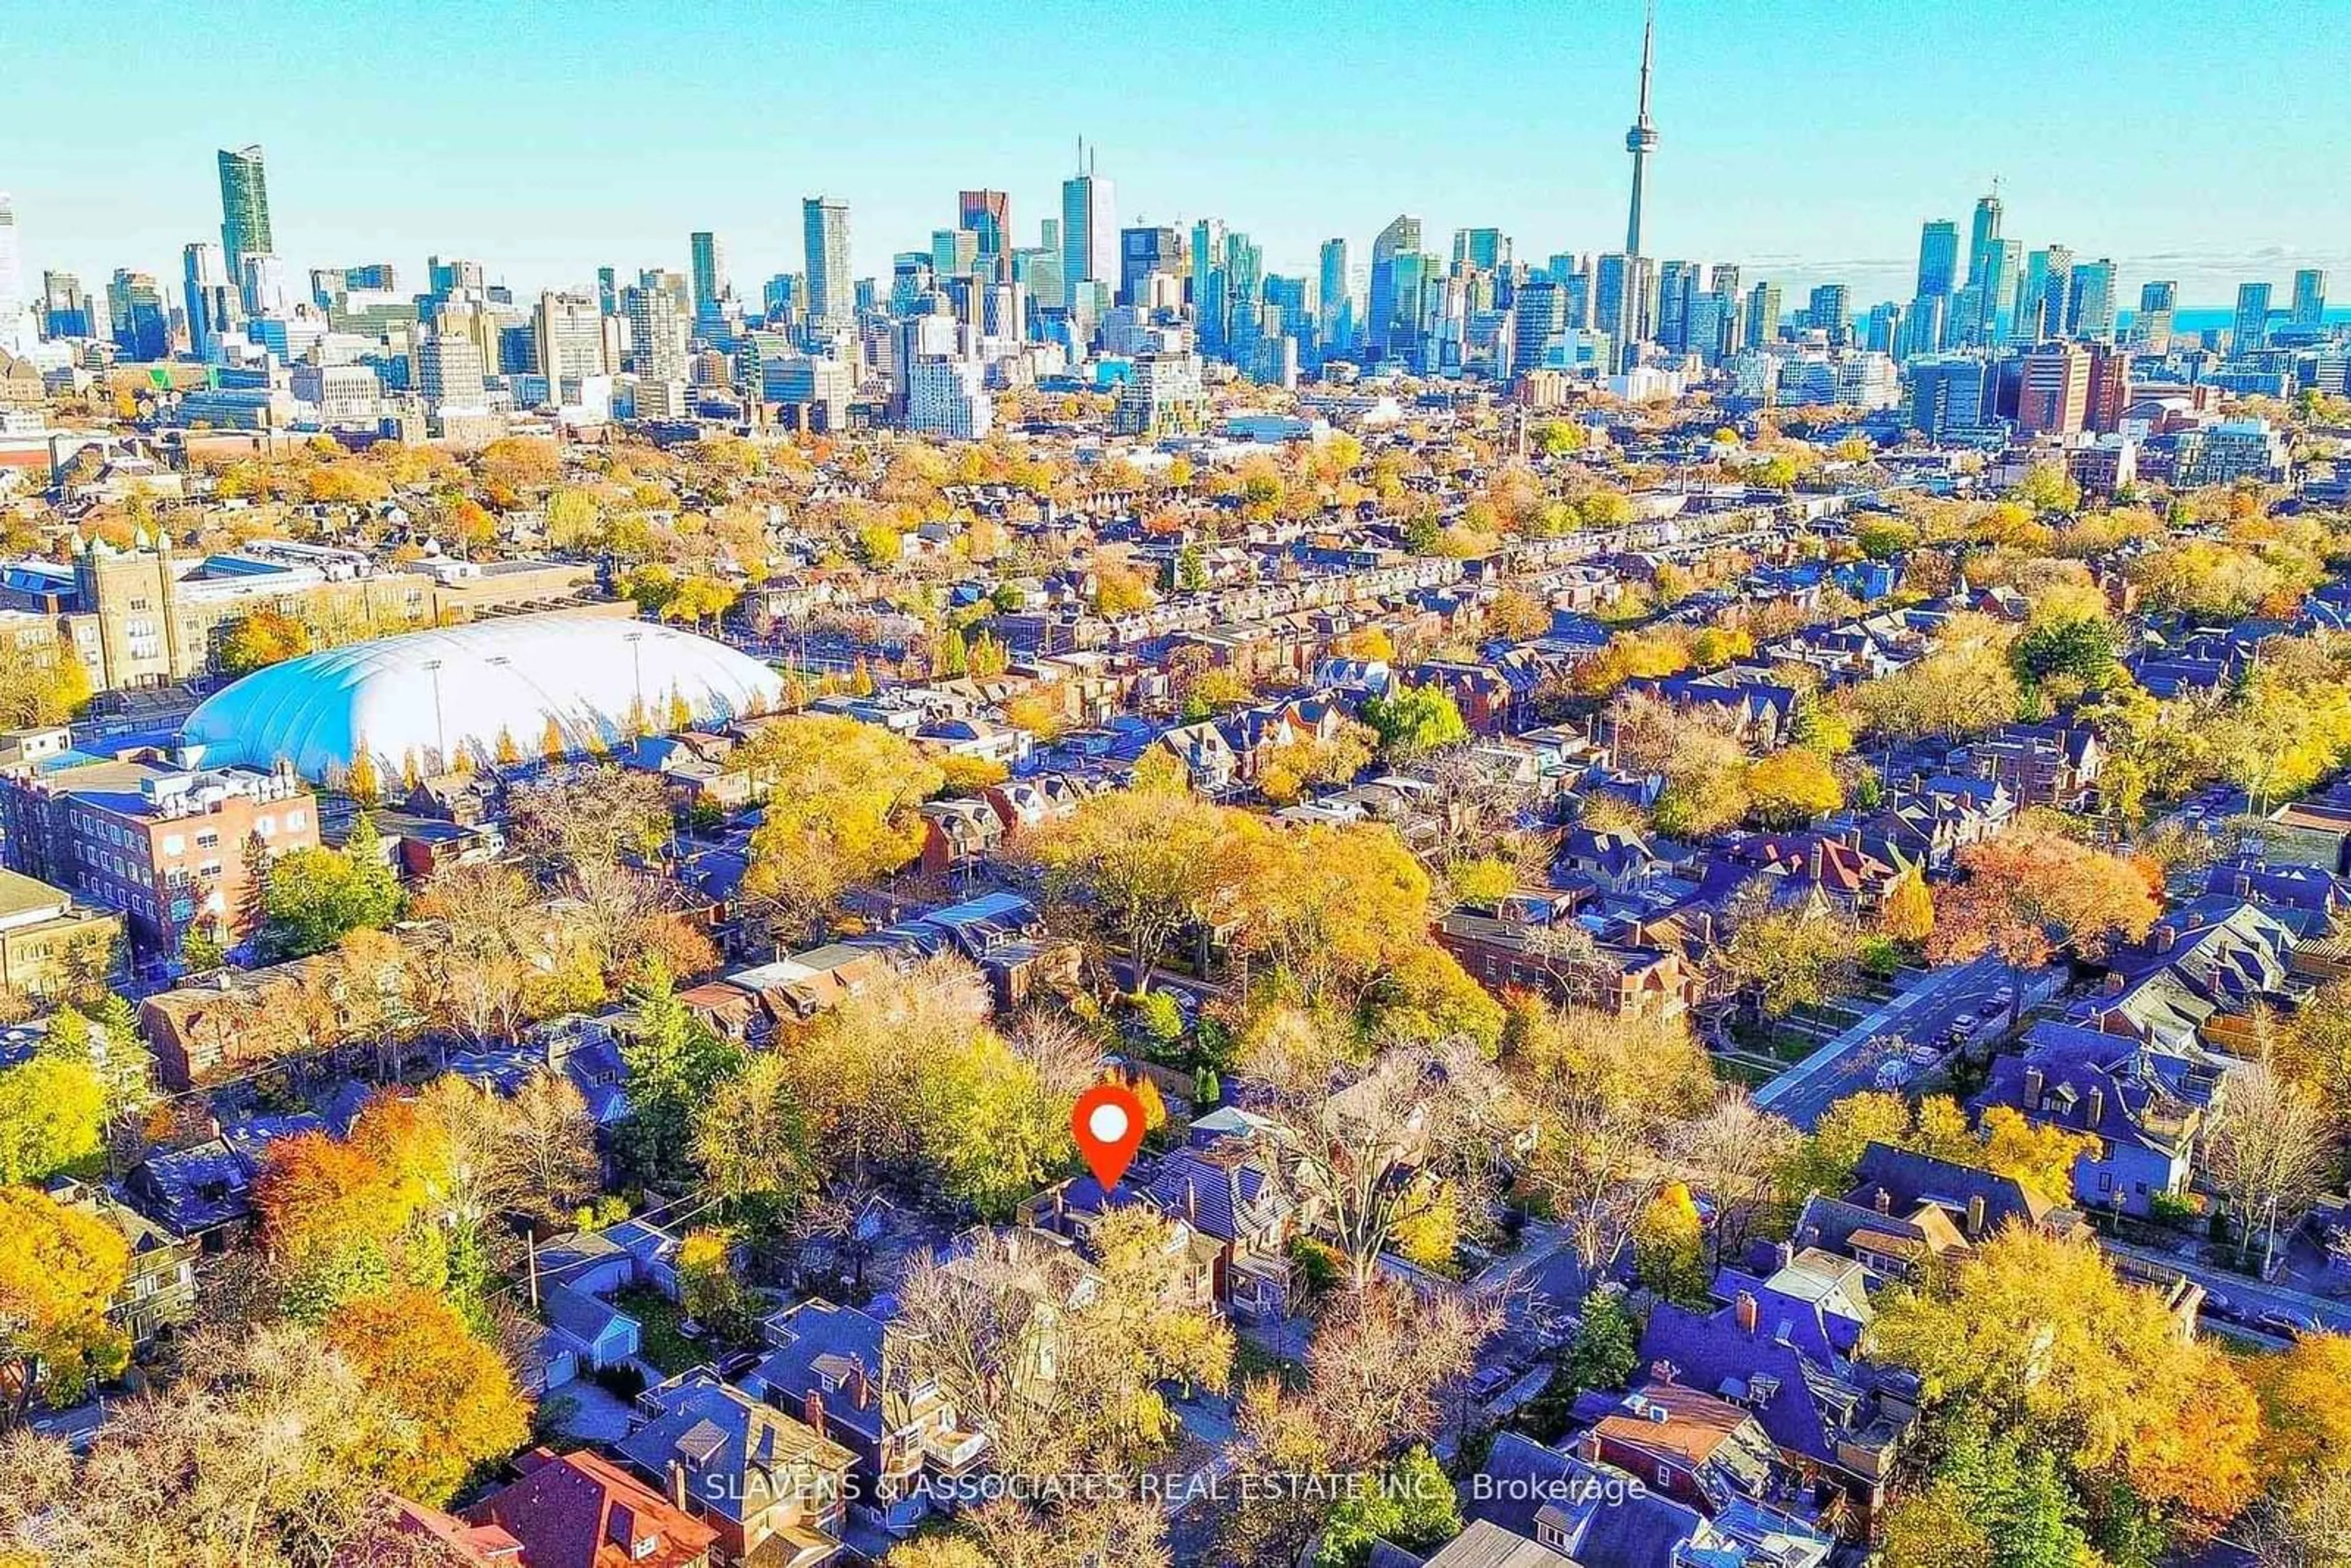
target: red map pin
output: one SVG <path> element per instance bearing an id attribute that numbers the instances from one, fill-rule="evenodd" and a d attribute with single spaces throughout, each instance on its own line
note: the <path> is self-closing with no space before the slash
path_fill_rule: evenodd
<path id="1" fill-rule="evenodd" d="M 1078 1097 L 1071 1113 L 1071 1133 L 1084 1161 L 1105 1191 L 1114 1186 L 1131 1166 L 1146 1130 L 1144 1106 L 1135 1093 L 1122 1083 L 1107 1082 L 1092 1086 Z"/>

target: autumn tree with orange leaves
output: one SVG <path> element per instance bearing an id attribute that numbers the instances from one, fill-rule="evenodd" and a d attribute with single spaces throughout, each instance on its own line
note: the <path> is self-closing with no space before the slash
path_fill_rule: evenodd
<path id="1" fill-rule="evenodd" d="M 445 1301 L 430 1291 L 407 1289 L 350 1301 L 329 1316 L 324 1325 L 324 1341 L 353 1364 L 369 1394 L 372 1429 L 368 1448 L 383 1482 L 402 1495 L 434 1504 L 446 1500 L 475 1468 L 517 1449 L 528 1436 L 529 1405 L 496 1351 L 470 1334 L 465 1322 Z"/>
<path id="2" fill-rule="evenodd" d="M 2042 829 L 2022 827 L 1962 850 L 1959 862 L 1965 875 L 1940 898 L 1927 951 L 1935 962 L 1963 962 L 1985 954 L 1994 954 L 2018 973 L 2041 966 L 2062 949 L 2094 959 L 2117 941 L 2135 941 L 2146 936 L 2161 911 L 2143 870 L 2124 858 Z"/>

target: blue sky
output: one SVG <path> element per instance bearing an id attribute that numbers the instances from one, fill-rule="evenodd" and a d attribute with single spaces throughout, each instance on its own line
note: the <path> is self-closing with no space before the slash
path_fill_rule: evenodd
<path id="1" fill-rule="evenodd" d="M 14 192 L 27 272 L 61 266 L 93 282 L 126 264 L 176 278 L 182 245 L 217 235 L 216 147 L 263 142 L 278 248 L 296 267 L 391 258 L 421 285 L 425 253 L 476 256 L 519 289 L 588 280 L 597 265 L 684 267 L 689 230 L 717 229 L 740 290 L 799 265 L 799 198 L 820 191 L 850 201 L 856 267 L 869 275 L 950 220 L 959 185 L 1008 188 L 1019 242 L 1030 245 L 1084 134 L 1127 222 L 1217 214 L 1259 237 L 1271 269 L 1305 270 L 1322 237 L 1345 234 L 1359 249 L 1397 211 L 1416 213 L 1437 251 L 1458 225 L 1500 225 L 1525 258 L 1620 245 L 1641 15 L 1639 0 L 1191 0 L 1178 6 L 992 0 L 934 8 L 853 0 L 753 7 L 611 0 L 128 5 L 0 0 L 9 109 L 0 137 L 0 188 Z M 2351 95 L 2346 1 L 1661 0 L 1647 233 L 1652 255 L 1742 261 L 1751 277 L 1853 281 L 1859 300 L 1907 295 L 1920 220 L 1965 217 L 1992 175 L 2001 175 L 2010 236 L 2119 261 L 2126 305 L 2147 276 L 2180 277 L 2185 305 L 2227 304 L 2239 279 L 2325 265 L 2351 297 Z"/>

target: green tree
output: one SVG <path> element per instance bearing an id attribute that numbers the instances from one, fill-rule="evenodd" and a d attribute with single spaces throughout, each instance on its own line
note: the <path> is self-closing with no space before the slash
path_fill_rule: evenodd
<path id="1" fill-rule="evenodd" d="M 665 963 L 657 956 L 647 959 L 642 978 L 627 991 L 634 1016 L 622 1040 L 622 1057 L 627 1069 L 631 1114 L 621 1129 L 620 1146 L 624 1163 L 640 1180 L 656 1182 L 686 1175 L 696 1113 L 739 1065 L 739 1055 L 691 1013 L 679 998 Z"/>
<path id="2" fill-rule="evenodd" d="M 2102 689 L 2117 674 L 2116 631 L 2109 622 L 2093 617 L 2080 617 L 2053 622 L 2027 631 L 2010 646 L 2011 659 L 2020 680 L 2039 683 L 2053 677 L 2067 677 L 2085 690 Z"/>
<path id="3" fill-rule="evenodd" d="M 269 863 L 263 884 L 264 946 L 276 958 L 301 957 L 324 951 L 354 929 L 384 927 L 399 916 L 402 893 L 382 854 L 382 841 L 367 813 L 360 814 L 341 849 L 316 847 L 293 850 Z"/>
<path id="4" fill-rule="evenodd" d="M 1375 1538 L 1423 1557 L 1460 1532 L 1463 1527 L 1454 1484 L 1426 1446 L 1416 1445 L 1364 1489 L 1350 1494 L 1336 1506 L 1324 1527 L 1316 1561 L 1319 1568 L 1360 1568 L 1367 1562 Z"/>
<path id="5" fill-rule="evenodd" d="M 1897 1500 L 1886 1522 L 1886 1558 L 1890 1568 L 1932 1568 L 1964 1563 L 1989 1568 L 2074 1568 L 2095 1560 L 2082 1525 L 2083 1511 L 2059 1468 L 2057 1458 L 2044 1444 L 2028 1445 L 2020 1433 L 1991 1439 L 1978 1422 L 1963 1413 L 1943 1424 L 1948 1448 L 1928 1483 Z"/>
<path id="6" fill-rule="evenodd" d="M 1468 738 L 1468 731 L 1454 698 L 1441 687 L 1434 685 L 1414 687 L 1399 684 L 1394 691 L 1369 698 L 1364 706 L 1362 717 L 1379 736 L 1382 747 L 1391 758 L 1408 758 Z"/>
<path id="7" fill-rule="evenodd" d="M 99 1150 L 106 1100 L 104 1085 L 90 1063 L 57 1054 L 42 1054 L 0 1071 L 0 1185 L 37 1182 L 94 1156 Z"/>

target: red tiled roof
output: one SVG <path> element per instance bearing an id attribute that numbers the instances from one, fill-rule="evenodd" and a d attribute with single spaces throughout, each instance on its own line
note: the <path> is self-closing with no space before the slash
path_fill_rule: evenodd
<path id="1" fill-rule="evenodd" d="M 703 1560 L 717 1538 L 716 1531 L 612 1464 L 586 1451 L 559 1457 L 541 1448 L 517 1460 L 525 1474 L 467 1511 L 469 1519 L 503 1527 L 523 1544 L 525 1568 L 685 1568 Z M 634 1548 L 650 1539 L 655 1544 L 641 1552 Z"/>

